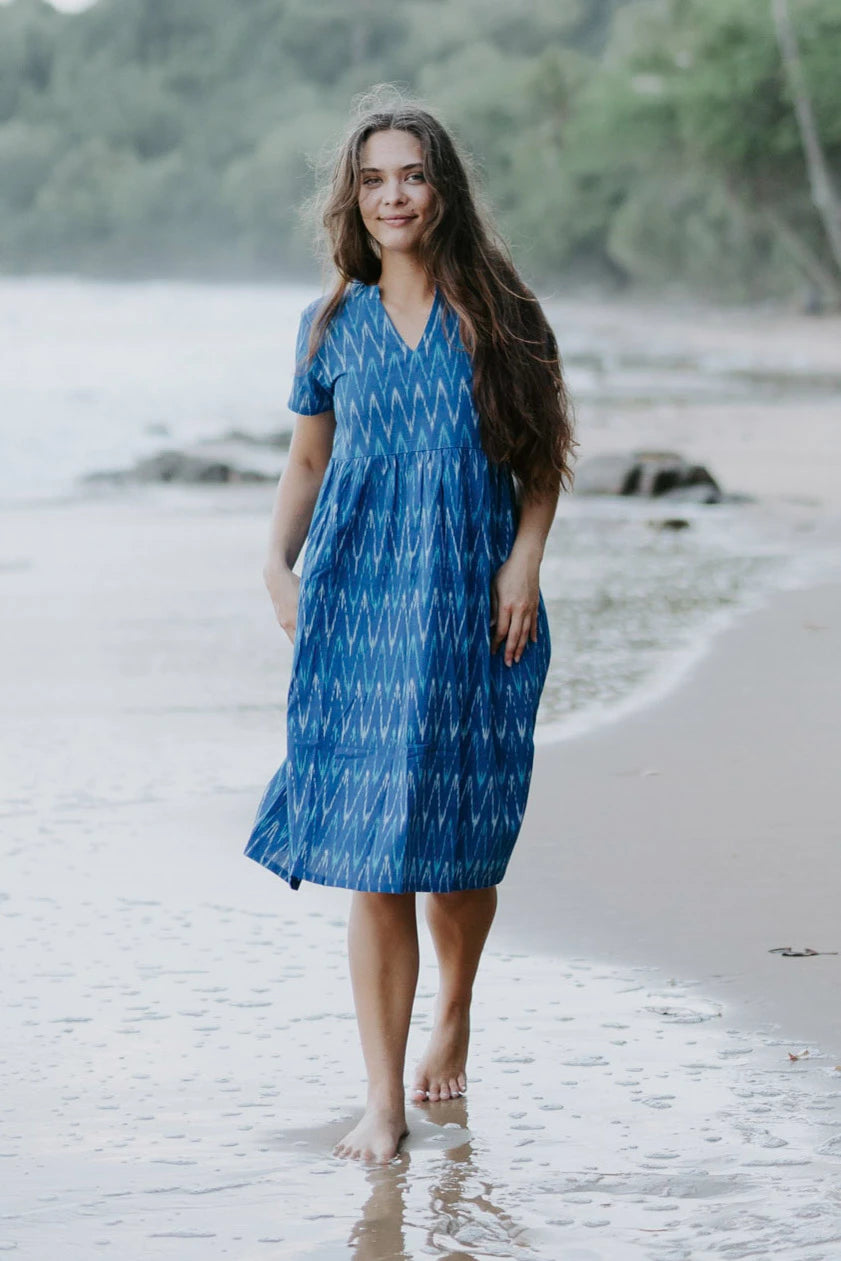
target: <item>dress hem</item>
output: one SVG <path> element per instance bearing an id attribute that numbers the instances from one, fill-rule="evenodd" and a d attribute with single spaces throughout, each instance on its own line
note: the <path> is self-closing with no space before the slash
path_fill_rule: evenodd
<path id="1" fill-rule="evenodd" d="M 433 887 L 426 881 L 410 888 L 384 889 L 364 883 L 352 884 L 345 881 L 308 873 L 293 875 L 283 864 L 246 852 L 245 856 L 288 883 L 292 890 L 296 891 L 303 882 L 326 887 L 346 889 L 351 891 L 389 893 L 397 895 L 407 893 L 438 893 L 465 892 L 485 888 L 495 887 L 502 881 L 508 864 L 506 862 L 495 879 L 474 883 L 460 884 L 447 887 Z"/>

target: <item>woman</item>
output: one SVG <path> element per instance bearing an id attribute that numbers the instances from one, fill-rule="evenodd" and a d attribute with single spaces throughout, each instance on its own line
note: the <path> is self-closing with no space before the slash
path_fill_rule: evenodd
<path id="1" fill-rule="evenodd" d="M 426 911 L 441 973 L 433 1036 L 415 1077 L 413 1099 L 433 1103 L 465 1092 L 471 992 L 504 872 L 522 822 L 532 770 L 534 722 L 552 651 L 538 571 L 560 488 L 570 480 L 571 429 L 555 339 L 542 311 L 477 211 L 464 164 L 443 126 L 422 109 L 403 104 L 364 113 L 340 151 L 323 214 L 337 277 L 331 294 L 304 310 L 298 336 L 297 369 L 289 405 L 297 417 L 287 465 L 278 487 L 265 578 L 279 623 L 295 643 L 287 711 L 287 758 L 266 789 L 245 853 L 296 887 L 304 880 L 354 889 L 349 924 L 350 970 L 369 1087 L 365 1116 L 336 1148 L 337 1154 L 381 1162 L 393 1158 L 406 1134 L 404 1060 L 418 972 L 415 893 L 427 892 Z M 300 584 L 292 569 L 307 539 Z"/>

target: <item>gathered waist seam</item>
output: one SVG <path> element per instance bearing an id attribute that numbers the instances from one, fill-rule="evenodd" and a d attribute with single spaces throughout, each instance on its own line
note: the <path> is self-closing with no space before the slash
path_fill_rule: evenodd
<path id="1" fill-rule="evenodd" d="M 330 463 L 346 463 L 361 460 L 389 459 L 415 455 L 425 455 L 440 451 L 455 450 L 470 451 L 484 454 L 484 448 L 480 446 L 453 444 L 446 444 L 438 447 L 410 449 L 406 450 L 374 454 L 364 454 L 357 456 L 330 456 Z"/>

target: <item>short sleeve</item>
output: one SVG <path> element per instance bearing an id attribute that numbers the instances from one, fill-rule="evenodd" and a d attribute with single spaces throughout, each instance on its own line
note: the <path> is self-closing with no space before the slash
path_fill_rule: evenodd
<path id="1" fill-rule="evenodd" d="M 308 349 L 310 332 L 320 300 L 306 308 L 301 317 L 297 337 L 295 357 L 295 371 L 288 406 L 292 412 L 302 415 L 316 415 L 333 409 L 333 393 L 332 384 L 324 370 L 322 348 L 308 361 Z"/>

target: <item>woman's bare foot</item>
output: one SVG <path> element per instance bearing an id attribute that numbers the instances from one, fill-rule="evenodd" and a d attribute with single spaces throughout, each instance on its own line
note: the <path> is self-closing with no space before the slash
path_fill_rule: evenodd
<path id="1" fill-rule="evenodd" d="M 408 1133 L 405 1116 L 405 1110 L 402 1104 L 392 1106 L 369 1104 L 361 1120 L 334 1148 L 334 1155 L 360 1160 L 379 1163 L 388 1163 L 397 1153 L 401 1143 Z"/>
<path id="2" fill-rule="evenodd" d="M 459 1097 L 467 1090 L 466 1065 L 470 1030 L 469 1007 L 452 1007 L 444 1014 L 439 1014 L 425 1054 L 418 1067 L 413 1092 L 413 1101 L 418 1102 L 437 1102 Z"/>

